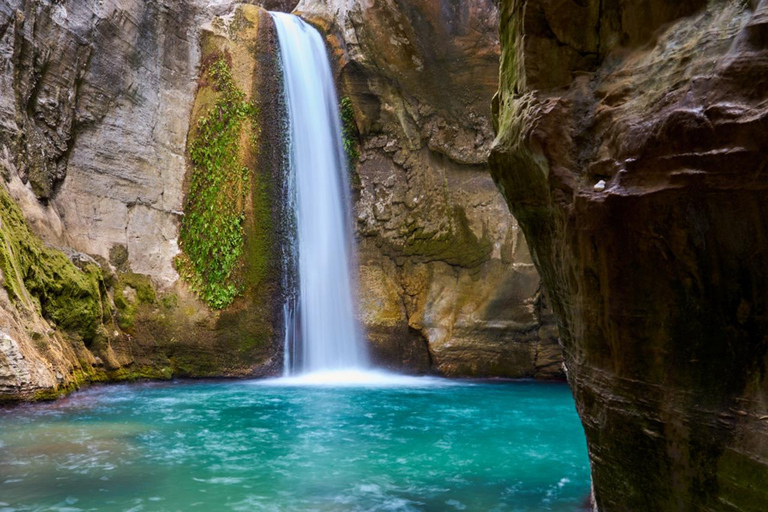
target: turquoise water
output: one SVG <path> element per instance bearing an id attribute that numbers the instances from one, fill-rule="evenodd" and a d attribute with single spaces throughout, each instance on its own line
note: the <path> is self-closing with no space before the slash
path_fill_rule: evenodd
<path id="1" fill-rule="evenodd" d="M 0 510 L 129 510 L 133 511 L 218 510 L 299 510 L 340 511 L 352 510 L 497 511 L 580 510 L 589 492 L 589 471 L 584 436 L 567 385 L 529 382 L 491 383 L 411 379 L 406 384 L 339 386 L 281 385 L 279 381 L 193 382 L 123 385 L 93 388 L 54 403 L 0 410 Z"/>

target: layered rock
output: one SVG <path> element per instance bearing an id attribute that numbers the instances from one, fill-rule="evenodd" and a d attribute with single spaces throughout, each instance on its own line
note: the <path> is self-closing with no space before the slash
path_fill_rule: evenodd
<path id="1" fill-rule="evenodd" d="M 396 368 L 438 372 L 448 375 L 556 377 L 561 374 L 561 356 L 556 333 L 523 237 L 489 176 L 486 161 L 493 136 L 487 106 L 498 85 L 498 8 L 492 0 L 448 2 L 408 1 L 304 0 L 296 10 L 326 33 L 338 67 L 341 95 L 350 99 L 344 118 L 356 192 L 355 216 L 360 252 L 361 317 L 379 363 Z"/>
<path id="2" fill-rule="evenodd" d="M 587 435 L 596 502 L 600 510 L 762 510 L 768 500 L 768 433 L 765 368 L 768 345 L 768 132 L 768 2 L 689 0 L 675 3 L 649 0 L 565 2 L 542 0 L 501 1 L 502 66 L 500 92 L 494 103 L 498 135 L 490 159 L 494 178 L 525 233 L 560 322 L 568 376 Z"/>

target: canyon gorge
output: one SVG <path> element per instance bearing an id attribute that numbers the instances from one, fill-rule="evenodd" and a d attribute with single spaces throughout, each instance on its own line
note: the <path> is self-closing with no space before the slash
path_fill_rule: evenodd
<path id="1" fill-rule="evenodd" d="M 567 379 L 586 435 L 594 510 L 761 510 L 768 499 L 768 168 L 768 0 L 273 0 L 245 3 L 223 0 L 0 0 L 0 403 L 59 398 L 89 383 L 189 377 L 274 377 L 283 371 L 286 309 L 296 277 L 288 256 L 295 227 L 287 205 L 287 111 L 276 27 L 268 11 L 292 12 L 316 28 L 325 39 L 336 87 L 352 206 L 350 216 L 357 254 L 351 277 L 358 289 L 356 315 L 374 366 L 395 372 L 453 377 Z"/>
<path id="2" fill-rule="evenodd" d="M 178 376 L 245 376 L 274 374 L 281 366 L 282 253 L 288 227 L 280 205 L 283 123 L 274 28 L 264 8 L 227 2 L 167 2 L 162 5 L 127 2 L 66 3 L 30 1 L 3 3 L 4 88 L 14 94 L 2 96 L 5 195 L 16 204 L 4 214 L 27 223 L 8 235 L 20 245 L 8 247 L 3 269 L 6 285 L 2 394 L 10 399 L 52 395 L 89 381 Z M 355 228 L 359 242 L 360 318 L 378 365 L 393 369 L 449 375 L 562 378 L 562 359 L 554 319 L 520 230 L 493 183 L 486 162 L 493 136 L 488 103 L 498 85 L 498 7 L 490 2 L 435 11 L 428 3 L 372 9 L 311 2 L 296 9 L 326 34 L 340 90 L 342 112 L 349 145 Z M 229 144 L 250 174 L 226 185 L 244 188 L 234 211 L 222 203 L 191 203 L 184 198 L 195 182 L 195 167 L 222 164 L 195 160 L 197 153 Z M 195 247 L 193 222 L 236 222 L 242 214 L 243 248 L 230 244 L 229 281 L 202 285 L 187 254 L 204 248 Z M 243 106 L 254 105 L 254 111 L 238 122 L 259 136 L 252 144 L 212 137 L 198 123 L 230 93 L 242 94 Z M 212 73 L 220 56 L 231 69 L 233 91 L 223 91 Z M 74 297 L 89 314 L 88 320 L 69 322 L 65 305 Z M 436 58 L 446 37 L 457 41 L 448 55 Z M 209 219 L 196 219 L 194 210 L 210 207 L 217 213 Z M 71 289 L 58 283 L 70 274 L 83 282 Z M 265 8 L 290 10 L 293 5 L 276 3 Z M 91 269 L 86 280 L 76 268 Z M 389 38 L 392 27 L 403 32 Z"/>
<path id="3" fill-rule="evenodd" d="M 766 225 L 768 141 L 768 2 L 641 1 L 593 2 L 503 1 L 501 87 L 493 105 L 498 136 L 490 158 L 493 175 L 525 233 L 560 322 L 568 377 L 587 436 L 596 503 L 603 510 L 760 510 L 768 500 L 768 429 L 765 405 L 768 301 Z"/>

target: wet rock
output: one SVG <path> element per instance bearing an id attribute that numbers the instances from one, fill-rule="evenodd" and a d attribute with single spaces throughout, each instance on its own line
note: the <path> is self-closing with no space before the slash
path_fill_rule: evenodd
<path id="1" fill-rule="evenodd" d="M 768 4 L 761 2 L 651 1 L 573 2 L 502 0 L 502 81 L 494 105 L 497 136 L 490 159 L 493 176 L 524 231 L 559 320 L 568 376 L 588 440 L 596 503 L 600 510 L 762 510 L 768 500 L 768 424 L 760 419 L 766 415 L 768 328 L 768 177 L 763 171 L 768 161 L 768 50 L 763 37 Z M 583 19 L 585 23 L 564 23 L 569 19 Z"/>
<path id="2" fill-rule="evenodd" d="M 559 364 L 540 369 L 536 353 L 559 351 L 557 336 L 539 337 L 538 330 L 553 319 L 539 315 L 540 282 L 519 229 L 488 174 L 486 161 L 493 138 L 488 104 L 498 85 L 498 7 L 492 0 L 448 2 L 408 2 L 308 1 L 301 2 L 296 11 L 324 31 L 337 64 L 341 95 L 350 97 L 354 110 L 354 142 L 360 145 L 360 157 L 353 169 L 356 227 L 360 245 L 361 316 L 378 362 L 391 367 L 440 372 L 447 375 L 562 376 Z"/>
<path id="3" fill-rule="evenodd" d="M 0 395 L 12 393 L 26 383 L 30 381 L 30 372 L 24 357 L 20 350 L 18 343 L 5 332 L 0 331 L 0 356 L 3 360 L 0 366 Z"/>

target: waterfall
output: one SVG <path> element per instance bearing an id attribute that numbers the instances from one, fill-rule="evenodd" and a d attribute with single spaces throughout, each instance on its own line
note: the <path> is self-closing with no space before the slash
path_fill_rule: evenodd
<path id="1" fill-rule="evenodd" d="M 289 189 L 295 215 L 296 237 L 294 258 L 297 262 L 298 289 L 294 299 L 288 299 L 285 308 L 285 374 L 362 369 L 367 366 L 367 352 L 356 324 L 353 279 L 354 247 L 351 231 L 349 190 L 345 154 L 343 149 L 337 96 L 324 41 L 316 30 L 296 16 L 282 13 L 271 13 L 276 26 L 279 42 L 289 129 Z"/>

